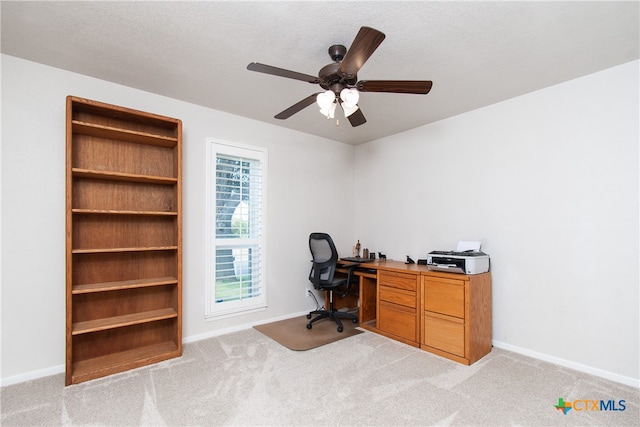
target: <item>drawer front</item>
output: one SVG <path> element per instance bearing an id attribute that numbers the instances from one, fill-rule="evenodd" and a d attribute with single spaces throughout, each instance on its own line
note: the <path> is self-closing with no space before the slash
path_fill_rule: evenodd
<path id="1" fill-rule="evenodd" d="M 416 302 L 416 296 L 415 292 L 408 291 L 385 286 L 381 285 L 379 289 L 379 300 L 397 304 L 415 309 L 417 308 Z"/>
<path id="2" fill-rule="evenodd" d="M 423 293 L 424 303 L 424 309 L 430 311 L 456 317 L 463 319 L 465 316 L 465 292 L 464 281 L 450 280 L 434 280 L 429 278 L 425 278 L 424 295 Z"/>
<path id="3" fill-rule="evenodd" d="M 459 318 L 452 318 L 446 319 L 442 316 L 436 317 L 431 315 L 427 312 L 424 319 L 423 343 L 429 346 L 461 357 L 465 357 L 464 340 L 464 324 Z"/>
<path id="4" fill-rule="evenodd" d="M 418 276 L 414 274 L 402 273 L 396 272 L 380 271 L 379 279 L 379 283 L 382 285 L 411 291 L 417 291 L 417 286 Z"/>
<path id="5" fill-rule="evenodd" d="M 379 311 L 377 320 L 378 328 L 383 331 L 412 341 L 417 342 L 417 317 L 416 310 L 383 301 L 379 302 Z"/>

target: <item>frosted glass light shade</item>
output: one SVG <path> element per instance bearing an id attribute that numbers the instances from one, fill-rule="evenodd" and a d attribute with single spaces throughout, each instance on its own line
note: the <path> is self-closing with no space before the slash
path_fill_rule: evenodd
<path id="1" fill-rule="evenodd" d="M 324 92 L 317 95 L 316 100 L 316 101 L 318 105 L 321 109 L 328 109 L 330 106 L 335 100 L 335 94 L 332 90 L 328 90 Z"/>
<path id="2" fill-rule="evenodd" d="M 326 108 L 321 108 L 319 112 L 328 118 L 334 118 L 335 116 L 336 103 L 332 103 Z"/>
<path id="3" fill-rule="evenodd" d="M 346 88 L 341 91 L 340 95 L 343 105 L 345 105 L 345 104 L 350 107 L 354 106 L 358 103 L 359 99 L 359 92 L 355 89 L 350 89 Z"/>

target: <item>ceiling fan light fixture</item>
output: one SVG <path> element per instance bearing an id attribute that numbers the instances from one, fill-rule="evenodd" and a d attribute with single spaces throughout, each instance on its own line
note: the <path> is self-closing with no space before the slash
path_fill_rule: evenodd
<path id="1" fill-rule="evenodd" d="M 335 100 L 335 94 L 332 90 L 328 90 L 326 91 L 318 94 L 316 98 L 316 101 L 321 110 L 326 109 L 328 109 Z"/>
<path id="2" fill-rule="evenodd" d="M 329 119 L 333 119 L 335 116 L 336 104 L 335 102 L 330 104 L 327 108 L 321 108 L 319 112 Z"/>
<path id="3" fill-rule="evenodd" d="M 359 92 L 355 89 L 344 88 L 340 93 L 340 97 L 342 101 L 343 109 L 345 105 L 351 107 L 356 106 L 359 100 Z"/>
<path id="4" fill-rule="evenodd" d="M 336 96 L 334 92 L 330 90 L 324 92 L 317 95 L 316 100 L 317 103 L 320 108 L 320 113 L 329 119 L 330 118 L 334 118 L 335 114 L 336 105 L 335 100 L 336 100 Z"/>

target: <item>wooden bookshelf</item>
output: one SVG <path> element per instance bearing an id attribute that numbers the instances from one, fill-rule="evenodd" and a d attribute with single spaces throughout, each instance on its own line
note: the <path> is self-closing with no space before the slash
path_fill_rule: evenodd
<path id="1" fill-rule="evenodd" d="M 182 352 L 182 291 L 181 164 L 182 124 L 180 120 L 80 98 L 69 96 L 67 100 L 66 147 L 66 307 L 66 385 L 73 384 L 180 356 Z"/>

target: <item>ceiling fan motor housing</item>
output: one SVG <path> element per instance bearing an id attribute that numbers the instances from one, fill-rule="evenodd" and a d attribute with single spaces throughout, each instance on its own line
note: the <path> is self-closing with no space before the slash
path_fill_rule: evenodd
<path id="1" fill-rule="evenodd" d="M 339 71 L 342 60 L 346 54 L 347 50 L 345 46 L 341 45 L 333 45 L 328 50 L 329 55 L 335 62 L 327 65 L 321 69 L 318 74 L 320 81 L 320 86 L 326 90 L 331 90 L 337 94 L 346 87 L 355 85 L 357 82 L 357 75 L 355 75 L 350 78 L 346 78 Z"/>

